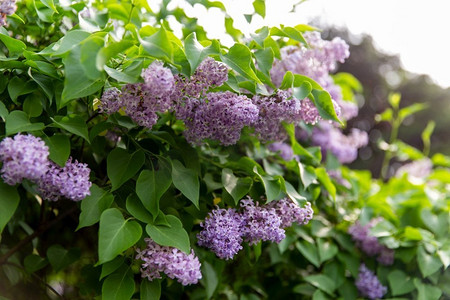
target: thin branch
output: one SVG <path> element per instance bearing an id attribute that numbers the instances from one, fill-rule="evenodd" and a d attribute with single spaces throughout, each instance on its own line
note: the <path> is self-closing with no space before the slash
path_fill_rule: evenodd
<path id="1" fill-rule="evenodd" d="M 75 206 L 70 209 L 65 211 L 59 215 L 54 219 L 46 223 L 44 223 L 36 229 L 36 231 L 32 234 L 28 236 L 23 239 L 12 248 L 5 254 L 1 257 L 0 258 L 0 265 L 1 265 L 7 262 L 7 261 L 12 255 L 34 239 L 42 234 L 67 216 L 76 211 L 79 207 Z"/>
<path id="2" fill-rule="evenodd" d="M 50 290 L 57 296 L 61 299 L 65 300 L 65 297 L 57 292 L 52 286 L 47 283 L 40 277 L 34 273 L 30 273 L 31 275 Z M 9 262 L 5 262 L 6 265 L 10 265 L 22 270 L 29 274 L 24 267 L 21 266 L 15 263 Z"/>

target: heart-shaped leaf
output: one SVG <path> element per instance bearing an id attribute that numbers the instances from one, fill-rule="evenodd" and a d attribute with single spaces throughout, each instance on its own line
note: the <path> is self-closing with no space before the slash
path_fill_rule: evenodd
<path id="1" fill-rule="evenodd" d="M 170 227 L 160 225 L 156 225 L 148 224 L 146 227 L 146 231 L 149 235 L 153 241 L 160 245 L 165 246 L 169 246 L 177 248 L 181 250 L 186 253 L 190 253 L 190 244 L 189 237 L 187 233 L 183 227 L 181 221 L 176 217 L 171 215 L 167 215 L 166 217 Z"/>
<path id="2" fill-rule="evenodd" d="M 99 246 L 98 250 L 99 258 L 99 264 L 102 264 L 111 260 L 121 253 L 135 244 L 140 238 L 142 234 L 142 227 L 135 221 L 125 220 L 119 210 L 115 208 L 111 208 L 104 211 L 100 217 L 99 236 Z"/>
<path id="3" fill-rule="evenodd" d="M 112 185 L 112 191 L 117 189 L 124 183 L 131 178 L 137 173 L 144 163 L 145 159 L 145 154 L 139 150 L 130 155 L 126 150 L 120 148 L 116 148 L 109 153 L 107 160 L 107 174 L 111 181 Z"/>
<path id="4" fill-rule="evenodd" d="M 238 204 L 239 200 L 243 198 L 247 194 L 251 187 L 253 182 L 250 177 L 238 178 L 233 174 L 232 170 L 226 168 L 222 170 L 222 183 L 226 190 L 233 198 L 236 204 Z"/>

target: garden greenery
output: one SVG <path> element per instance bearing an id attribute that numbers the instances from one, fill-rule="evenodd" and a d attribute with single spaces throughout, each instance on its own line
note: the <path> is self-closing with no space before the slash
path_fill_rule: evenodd
<path id="1" fill-rule="evenodd" d="M 225 30 L 236 42 L 229 47 L 209 38 L 197 21 L 167 0 L 155 11 L 144 0 L 116 1 L 0 0 L 0 106 L 0 166 L 0 299 L 261 299 L 355 299 L 359 298 L 436 299 L 450 297 L 449 176 L 450 158 L 438 153 L 429 158 L 431 123 L 422 134 L 425 147 L 423 152 L 397 140 L 397 131 L 406 117 L 424 108 L 421 104 L 400 109 L 400 95 L 394 94 L 388 99 L 391 107 L 377 117 L 392 124 L 391 140 L 378 142 L 386 152 L 382 179 L 372 179 L 369 171 L 352 170 L 343 165 L 356 159 L 358 149 L 368 144 L 368 134 L 356 128 L 343 132 L 346 121 L 359 113 L 354 94 L 362 91 L 359 82 L 349 73 L 332 73 L 350 55 L 347 44 L 342 39 L 322 40 L 318 29 L 307 25 L 264 27 L 244 38 L 221 2 L 188 0 L 188 4 L 219 8 L 225 13 Z M 265 1 L 254 0 L 255 14 L 265 17 Z M 394 174 L 388 170 L 393 158 L 406 163 Z M 171 29 L 176 22 L 183 26 L 178 36 Z M 249 23 L 253 15 L 245 15 Z"/>

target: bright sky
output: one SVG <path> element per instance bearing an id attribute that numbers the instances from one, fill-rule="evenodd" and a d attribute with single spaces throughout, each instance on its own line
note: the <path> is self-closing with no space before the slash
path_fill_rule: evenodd
<path id="1" fill-rule="evenodd" d="M 251 32 L 263 26 L 275 26 L 282 24 L 289 26 L 300 24 L 307 24 L 311 20 L 319 16 L 323 23 L 347 27 L 353 34 L 368 33 L 373 37 L 378 49 L 389 54 L 399 54 L 405 70 L 421 74 L 429 74 L 434 81 L 444 87 L 450 87 L 450 1 L 444 0 L 309 0 L 297 6 L 296 12 L 289 12 L 294 4 L 300 0 L 266 0 L 266 16 L 264 20 L 258 16 L 254 18 L 249 26 L 243 15 L 253 12 L 252 0 L 223 0 L 228 12 L 235 20 L 235 26 L 245 33 Z M 189 16 L 196 16 L 209 33 L 210 38 L 223 38 L 224 33 L 223 26 L 224 17 L 218 9 L 211 9 L 207 12 L 202 6 L 196 5 L 194 10 L 190 9 L 184 0 L 174 1 L 184 8 Z"/>

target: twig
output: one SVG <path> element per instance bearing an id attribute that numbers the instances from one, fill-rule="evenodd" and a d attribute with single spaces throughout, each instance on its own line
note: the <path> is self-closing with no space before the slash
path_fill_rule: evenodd
<path id="1" fill-rule="evenodd" d="M 40 235 L 67 216 L 76 211 L 79 207 L 75 206 L 68 210 L 67 210 L 59 215 L 54 219 L 48 222 L 49 223 L 44 223 L 36 229 L 36 231 L 32 234 L 26 237 L 18 243 L 5 254 L 1 257 L 0 258 L 0 265 L 1 265 L 7 262 L 7 261 L 12 255 L 23 247 L 34 239 Z"/>

